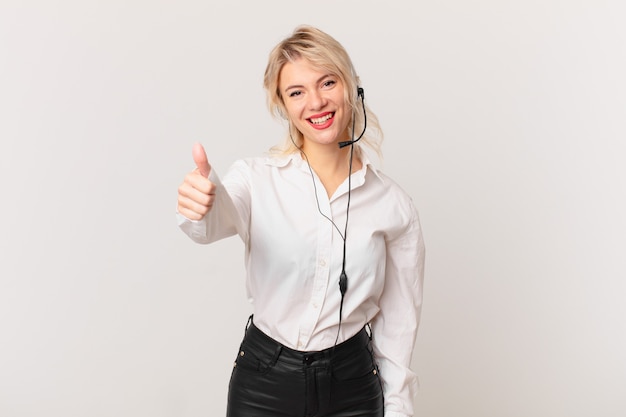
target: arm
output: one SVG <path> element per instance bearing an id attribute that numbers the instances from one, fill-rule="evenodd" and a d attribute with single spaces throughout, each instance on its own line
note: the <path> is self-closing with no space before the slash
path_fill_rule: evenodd
<path id="1" fill-rule="evenodd" d="M 372 322 L 373 345 L 379 366 L 385 399 L 385 417 L 402 417 L 413 416 L 413 402 L 418 386 L 417 376 L 410 370 L 410 365 L 421 312 L 425 249 L 417 212 L 415 210 L 405 230 L 397 236 L 390 238 L 387 242 L 385 285 L 380 301 L 380 311 Z"/>

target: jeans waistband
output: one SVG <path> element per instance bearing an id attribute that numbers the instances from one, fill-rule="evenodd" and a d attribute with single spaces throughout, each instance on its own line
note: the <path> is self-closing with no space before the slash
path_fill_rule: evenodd
<path id="1" fill-rule="evenodd" d="M 279 361 L 289 362 L 295 364 L 302 364 L 309 365 L 322 360 L 329 361 L 341 360 L 343 358 L 352 356 L 355 351 L 361 349 L 367 349 L 371 339 L 365 327 L 355 335 L 341 343 L 329 348 L 318 351 L 299 351 L 288 347 L 280 343 L 264 333 L 254 325 L 251 319 L 244 338 L 244 342 L 264 351 Z"/>

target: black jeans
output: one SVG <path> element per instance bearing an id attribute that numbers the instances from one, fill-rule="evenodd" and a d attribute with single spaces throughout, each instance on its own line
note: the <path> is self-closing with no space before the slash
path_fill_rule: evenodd
<path id="1" fill-rule="evenodd" d="M 247 329 L 234 365 L 229 387 L 227 417 L 383 417 L 383 399 L 382 386 L 371 348 L 371 339 L 365 329 L 346 341 L 331 348 L 317 352 L 302 352 L 291 349 L 275 341 L 251 324 Z"/>

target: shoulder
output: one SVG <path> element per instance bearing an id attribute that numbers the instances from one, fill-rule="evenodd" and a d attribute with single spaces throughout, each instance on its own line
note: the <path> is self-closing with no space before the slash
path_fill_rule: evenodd
<path id="1" fill-rule="evenodd" d="M 366 181 L 380 189 L 384 196 L 393 202 L 407 208 L 414 209 L 413 199 L 405 190 L 401 185 L 388 175 L 381 170 L 370 164 L 367 167 Z"/>
<path id="2" fill-rule="evenodd" d="M 239 159 L 232 163 L 225 176 L 225 181 L 252 182 L 264 181 L 275 175 L 277 171 L 281 171 L 294 166 L 293 160 L 297 158 L 292 155 L 263 155 L 259 156 L 248 157 Z"/>
<path id="3" fill-rule="evenodd" d="M 294 158 L 294 154 L 279 155 L 270 154 L 266 155 L 256 156 L 238 159 L 232 165 L 230 169 L 267 170 L 274 168 L 278 168 L 287 167 Z"/>
<path id="4" fill-rule="evenodd" d="M 392 238 L 415 228 L 419 228 L 419 214 L 413 199 L 411 195 L 397 182 L 379 169 L 368 164 L 368 170 L 366 176 L 366 181 L 367 187 L 371 190 L 373 199 L 372 203 L 377 207 L 378 215 L 387 223 L 387 231 L 388 237 Z"/>

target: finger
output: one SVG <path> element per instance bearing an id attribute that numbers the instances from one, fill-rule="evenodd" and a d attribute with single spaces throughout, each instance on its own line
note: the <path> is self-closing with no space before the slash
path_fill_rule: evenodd
<path id="1" fill-rule="evenodd" d="M 192 220 L 199 220 L 203 218 L 210 210 L 213 204 L 213 200 L 211 198 L 206 205 L 197 202 L 185 196 L 179 195 L 178 200 L 178 205 L 177 209 L 179 213 Z"/>
<path id="2" fill-rule="evenodd" d="M 212 183 L 208 183 L 208 188 L 204 189 L 200 189 L 192 183 L 184 182 L 179 186 L 178 193 L 179 197 L 185 197 L 190 199 L 199 204 L 206 206 L 210 204 L 214 198 L 214 192 L 210 192 L 214 186 Z M 206 180 L 198 174 L 195 174 L 198 178 Z M 207 185 L 202 183 L 201 185 Z"/>
<path id="3" fill-rule="evenodd" d="M 212 182 L 203 176 L 197 168 L 195 170 L 187 174 L 182 185 L 184 185 L 199 191 L 204 194 L 215 194 L 216 189 L 216 185 Z"/>
<path id="4" fill-rule="evenodd" d="M 192 150 L 192 155 L 195 163 L 198 169 L 202 176 L 206 178 L 208 177 L 211 169 L 210 165 L 208 161 L 206 153 L 203 147 L 200 143 L 194 143 Z"/>
<path id="5" fill-rule="evenodd" d="M 183 207 L 179 207 L 177 212 L 186 218 L 193 221 L 200 221 L 205 216 Z"/>

